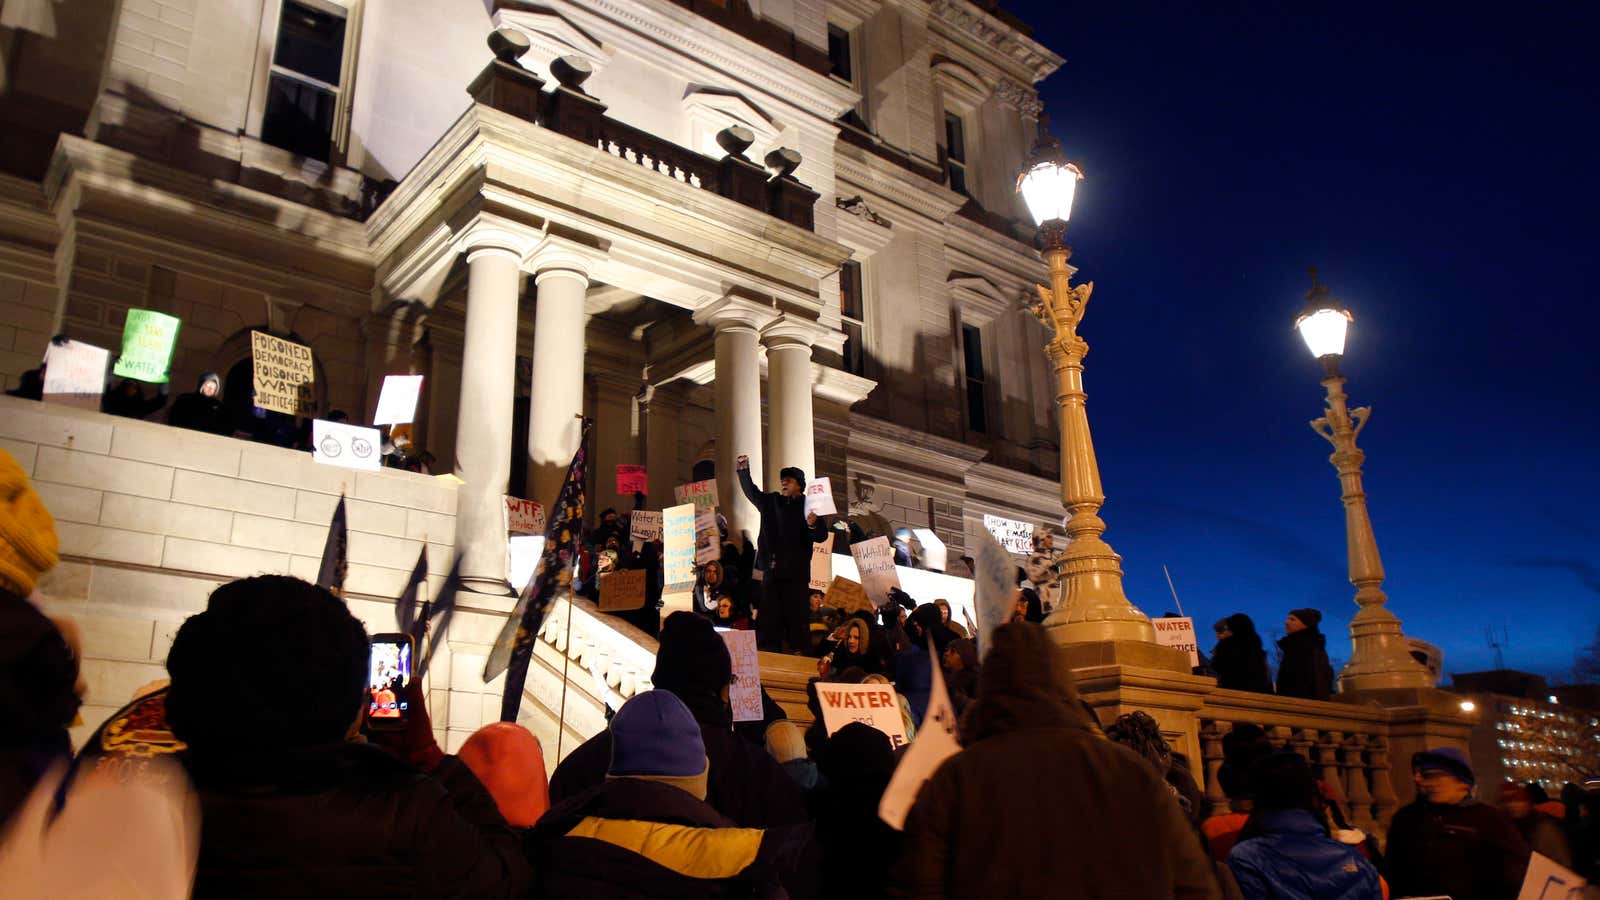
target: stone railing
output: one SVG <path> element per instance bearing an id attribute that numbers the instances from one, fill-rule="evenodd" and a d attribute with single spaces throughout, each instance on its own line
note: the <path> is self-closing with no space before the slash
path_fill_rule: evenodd
<path id="1" fill-rule="evenodd" d="M 655 663 L 656 641 L 626 622 L 600 613 L 592 602 L 581 597 L 564 597 L 556 600 L 540 631 L 540 640 L 572 664 L 568 677 L 571 687 L 580 687 L 598 701 L 615 707 L 638 693 L 652 689 L 650 679 Z"/>

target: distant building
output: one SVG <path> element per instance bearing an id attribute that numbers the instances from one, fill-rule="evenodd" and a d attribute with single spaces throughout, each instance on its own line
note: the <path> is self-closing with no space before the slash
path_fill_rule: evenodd
<path id="1" fill-rule="evenodd" d="M 1490 786 L 1508 780 L 1520 783 L 1537 782 L 1553 792 L 1565 783 L 1600 778 L 1600 702 L 1600 686 L 1586 685 L 1551 689 L 1544 677 L 1514 670 L 1492 670 L 1482 672 L 1453 674 L 1450 690 L 1463 695 L 1475 704 L 1481 719 L 1471 738 L 1472 760 L 1483 797 Z"/>

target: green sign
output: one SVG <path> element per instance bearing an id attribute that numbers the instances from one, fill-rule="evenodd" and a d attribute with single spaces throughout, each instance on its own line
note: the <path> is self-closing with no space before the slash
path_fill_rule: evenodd
<path id="1" fill-rule="evenodd" d="M 181 322 L 178 318 L 151 310 L 131 309 L 127 312 L 121 354 L 113 369 L 114 375 L 150 383 L 166 383 L 169 379 L 169 370 Z"/>

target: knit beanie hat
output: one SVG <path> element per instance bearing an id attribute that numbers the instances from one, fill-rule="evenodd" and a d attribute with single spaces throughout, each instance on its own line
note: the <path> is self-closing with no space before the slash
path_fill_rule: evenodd
<path id="1" fill-rule="evenodd" d="M 1310 629 L 1315 629 L 1319 626 L 1322 616 L 1319 610 L 1312 608 L 1303 608 L 1291 610 L 1289 614 L 1299 620 Z"/>
<path id="2" fill-rule="evenodd" d="M 781 764 L 807 757 L 807 752 L 803 732 L 796 724 L 785 719 L 774 722 L 766 729 L 765 738 L 766 747 L 774 759 Z"/>
<path id="3" fill-rule="evenodd" d="M 32 487 L 21 467 L 10 453 L 0 448 L 0 589 L 24 596 L 32 593 L 40 576 L 56 565 L 58 544 L 52 516 Z"/>
<path id="4" fill-rule="evenodd" d="M 1475 784 L 1475 775 L 1467 757 L 1460 749 L 1452 747 L 1437 747 L 1415 753 L 1412 758 L 1412 768 L 1416 771 L 1424 771 L 1433 770 L 1442 771 L 1455 777 L 1469 785 Z"/>
<path id="5" fill-rule="evenodd" d="M 671 692 L 686 703 L 695 703 L 697 698 L 720 697 L 722 690 L 731 684 L 733 676 L 731 658 L 726 644 L 716 632 L 715 627 L 708 619 L 688 611 L 678 611 L 668 616 L 661 628 L 655 666 L 651 679 L 652 685 L 657 689 Z"/>
<path id="6" fill-rule="evenodd" d="M 792 478 L 803 486 L 807 485 L 807 480 L 804 471 L 798 467 L 788 466 L 780 469 L 780 481 L 785 478 Z"/>
<path id="7" fill-rule="evenodd" d="M 495 722 L 484 726 L 470 736 L 457 753 L 458 758 L 472 771 L 494 799 L 499 810 L 508 823 L 516 827 L 532 827 L 549 807 L 549 792 L 542 747 L 537 738 L 525 727 L 512 722 Z"/>
<path id="8" fill-rule="evenodd" d="M 629 777 L 669 784 L 690 793 L 703 800 L 706 794 L 709 763 L 705 750 L 699 724 L 681 700 L 668 691 L 656 689 L 638 694 L 623 704 L 611 720 L 612 754 L 607 774 L 609 778 Z"/>

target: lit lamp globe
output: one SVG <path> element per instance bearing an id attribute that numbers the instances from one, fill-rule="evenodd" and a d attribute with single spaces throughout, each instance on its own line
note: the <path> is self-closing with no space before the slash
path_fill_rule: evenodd
<path id="1" fill-rule="evenodd" d="M 1295 322 L 1295 326 L 1313 356 L 1319 360 L 1330 375 L 1335 374 L 1344 351 L 1348 327 L 1354 317 L 1313 275 L 1314 284 L 1307 294 L 1306 303 Z"/>
<path id="2" fill-rule="evenodd" d="M 1083 177 L 1080 168 L 1066 160 L 1058 141 L 1046 133 L 1036 142 L 1031 158 L 1018 178 L 1017 188 L 1041 233 L 1041 239 L 1046 250 L 1063 248 L 1066 223 L 1070 218 L 1077 182 Z"/>

